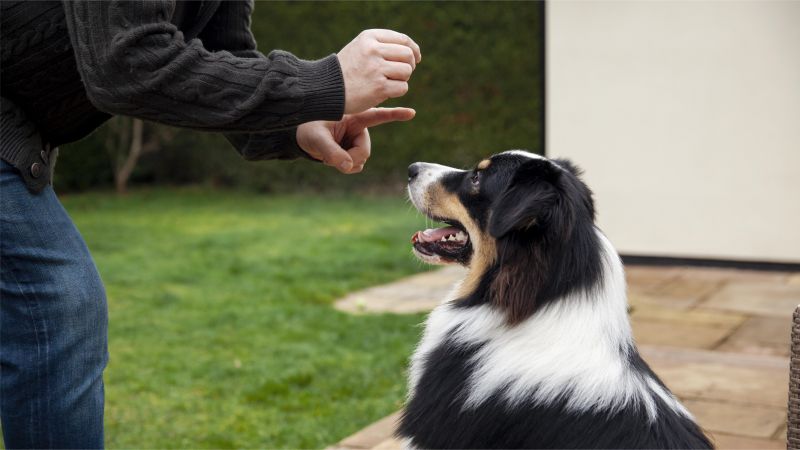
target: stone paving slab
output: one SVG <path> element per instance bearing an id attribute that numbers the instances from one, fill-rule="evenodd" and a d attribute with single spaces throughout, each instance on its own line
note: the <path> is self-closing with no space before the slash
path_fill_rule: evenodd
<path id="1" fill-rule="evenodd" d="M 637 344 L 711 349 L 727 339 L 747 318 L 744 314 L 710 311 L 684 310 L 647 304 L 639 304 L 631 308 L 632 326 Z"/>
<path id="2" fill-rule="evenodd" d="M 711 349 L 723 342 L 736 326 L 724 327 L 716 327 L 707 325 L 664 321 L 644 320 L 636 320 L 632 325 L 636 342 L 640 344 L 653 345 L 674 346 L 688 348 Z"/>
<path id="3" fill-rule="evenodd" d="M 755 438 L 770 439 L 779 431 L 786 420 L 786 409 L 782 408 L 757 405 L 738 404 L 712 400 L 690 399 L 683 402 L 684 406 L 692 413 L 700 424 L 706 429 L 716 433 L 745 436 Z"/>
<path id="4" fill-rule="evenodd" d="M 702 299 L 696 296 L 669 296 L 662 293 L 656 294 L 649 288 L 638 286 L 630 285 L 627 292 L 629 305 L 633 307 L 641 305 L 648 305 L 683 310 L 689 310 L 698 304 Z"/>
<path id="5" fill-rule="evenodd" d="M 633 266 L 625 266 L 625 273 L 627 281 L 630 285 L 649 287 L 647 288 L 656 288 L 677 278 L 681 272 L 681 268 L 669 267 Z"/>
<path id="6" fill-rule="evenodd" d="M 704 267 L 682 267 L 677 269 L 680 277 L 690 280 L 723 281 L 723 282 L 736 281 L 759 281 L 773 283 L 785 283 L 792 274 L 788 272 L 769 271 L 747 270 L 722 268 Z"/>
<path id="7" fill-rule="evenodd" d="M 748 438 L 746 437 L 721 433 L 713 433 L 712 436 L 717 449 L 724 450 L 752 450 L 756 449 L 763 450 L 786 450 L 786 445 L 785 441 Z"/>
<path id="8" fill-rule="evenodd" d="M 396 412 L 374 423 L 341 441 L 337 446 L 352 449 L 368 449 L 375 448 L 389 440 L 391 440 L 393 431 L 400 416 L 400 412 Z"/>
<path id="9" fill-rule="evenodd" d="M 640 346 L 640 351 L 644 358 L 672 391 L 682 399 L 701 399 L 740 404 L 758 405 L 781 408 L 785 411 L 788 397 L 788 358 L 760 355 L 744 355 L 703 350 L 649 346 Z"/>
<path id="10" fill-rule="evenodd" d="M 790 352 L 791 317 L 750 317 L 733 333 L 716 350 L 728 352 L 782 356 L 788 357 Z"/>
<path id="11" fill-rule="evenodd" d="M 451 292 L 454 283 L 464 277 L 466 270 L 459 266 L 448 266 L 442 269 L 415 275 L 396 282 L 383 285 L 352 293 L 342 299 L 335 302 L 334 307 L 339 310 L 356 314 L 371 313 L 414 313 L 430 311 L 436 306 Z"/>
<path id="12" fill-rule="evenodd" d="M 776 317 L 791 317 L 795 308 L 800 302 L 800 285 L 791 285 L 785 282 L 778 283 L 765 281 L 752 281 L 744 282 L 734 281 L 724 285 L 699 306 L 703 308 L 709 308 L 746 313 L 754 315 Z"/>

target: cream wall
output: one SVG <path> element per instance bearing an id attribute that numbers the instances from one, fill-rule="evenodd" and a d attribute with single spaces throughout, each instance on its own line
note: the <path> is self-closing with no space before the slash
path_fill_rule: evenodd
<path id="1" fill-rule="evenodd" d="M 547 155 L 569 157 L 586 170 L 585 178 L 594 191 L 601 226 L 621 253 L 630 254 L 800 263 L 800 1 L 766 1 L 549 1 L 547 5 Z"/>

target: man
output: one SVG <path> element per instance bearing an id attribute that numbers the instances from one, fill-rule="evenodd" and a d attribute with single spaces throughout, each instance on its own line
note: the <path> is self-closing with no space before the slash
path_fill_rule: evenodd
<path id="1" fill-rule="evenodd" d="M 127 115 L 175 126 L 222 132 L 246 159 L 289 159 L 302 157 L 323 162 L 346 174 L 360 173 L 371 152 L 368 128 L 386 122 L 412 119 L 415 111 L 405 108 L 374 108 L 386 99 L 406 94 L 410 77 L 421 57 L 419 46 L 405 35 L 389 30 L 365 30 L 337 54 L 315 61 L 305 61 L 283 51 L 260 54 L 249 28 L 252 2 L 215 1 L 184 2 L 160 1 L 2 2 L 2 102 L 0 156 L 0 313 L 0 409 L 5 445 L 9 448 L 94 448 L 103 447 L 103 370 L 107 361 L 107 309 L 104 288 L 84 241 L 49 187 L 57 145 L 84 138 L 112 115 Z"/>

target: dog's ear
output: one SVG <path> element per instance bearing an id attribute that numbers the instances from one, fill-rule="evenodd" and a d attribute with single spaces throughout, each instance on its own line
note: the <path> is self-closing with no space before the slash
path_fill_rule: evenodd
<path id="1" fill-rule="evenodd" d="M 550 213 L 559 200 L 559 196 L 556 184 L 561 175 L 561 170 L 546 160 L 535 159 L 527 162 L 518 168 L 510 184 L 503 194 L 497 199 L 493 207 L 488 229 L 490 235 L 495 238 L 499 238 L 513 231 L 526 230 L 538 225 L 543 225 L 550 220 Z"/>
<path id="2" fill-rule="evenodd" d="M 512 234 L 498 241 L 498 256 L 501 261 L 490 286 L 491 303 L 504 312 L 508 325 L 515 325 L 522 322 L 533 314 L 539 305 L 539 300 L 548 275 L 550 273 L 549 262 L 541 253 L 530 250 L 518 235 Z"/>

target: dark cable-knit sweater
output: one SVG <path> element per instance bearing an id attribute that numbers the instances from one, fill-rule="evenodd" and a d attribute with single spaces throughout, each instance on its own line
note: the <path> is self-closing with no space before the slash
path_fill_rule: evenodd
<path id="1" fill-rule="evenodd" d="M 54 146 L 84 137 L 112 115 L 126 115 L 180 127 L 225 132 L 229 139 L 247 159 L 293 158 L 302 154 L 294 139 L 294 126 L 316 120 L 340 120 L 344 109 L 344 85 L 336 54 L 317 61 L 304 61 L 284 51 L 274 51 L 265 56 L 256 50 L 256 44 L 249 28 L 253 1 L 220 1 L 186 2 L 170 0 L 102 1 L 67 1 L 62 2 L 2 1 L 1 29 L 2 62 L 0 66 L 3 104 L 3 148 L 14 144 L 14 133 L 8 132 L 11 114 L 23 113 L 44 141 Z"/>

